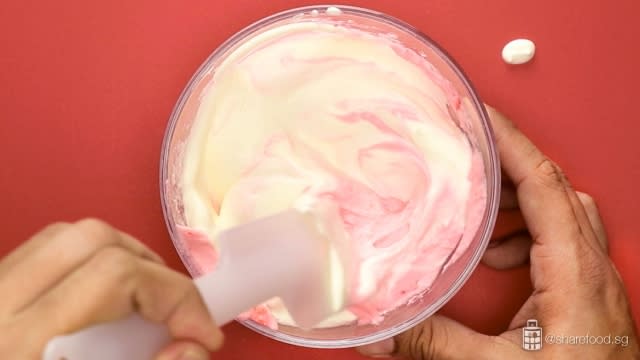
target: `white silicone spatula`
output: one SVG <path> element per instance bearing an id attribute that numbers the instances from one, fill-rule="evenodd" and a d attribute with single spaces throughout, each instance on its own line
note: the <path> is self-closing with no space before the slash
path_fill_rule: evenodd
<path id="1" fill-rule="evenodd" d="M 344 307 L 344 288 L 331 286 L 330 255 L 330 242 L 317 231 L 313 216 L 292 210 L 284 212 L 221 232 L 217 238 L 218 249 L 220 254 L 219 263 L 213 271 L 194 281 L 217 325 L 225 325 L 242 312 L 271 298 L 277 296 L 281 298 L 295 322 L 302 328 L 310 328 Z M 169 334 L 164 326 L 147 321 L 137 314 L 125 319 L 88 328 L 75 333 L 53 338 L 45 349 L 43 360 L 151 360 L 169 339 Z"/>

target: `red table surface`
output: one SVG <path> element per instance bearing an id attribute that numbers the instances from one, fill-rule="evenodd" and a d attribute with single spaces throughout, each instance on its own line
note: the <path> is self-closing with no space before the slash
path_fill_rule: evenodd
<path id="1" fill-rule="evenodd" d="M 0 168 L 0 256 L 7 253 L 48 222 L 92 216 L 101 218 L 135 235 L 165 257 L 173 268 L 184 271 L 167 234 L 160 207 L 158 176 L 160 146 L 169 115 L 183 87 L 200 64 L 224 40 L 248 24 L 275 12 L 311 2 L 278 0 L 260 2 L 247 0 L 135 1 L 37 1 L 3 1 L 0 7 Z M 640 318 L 640 282 L 638 278 L 640 219 L 640 113 L 636 87 L 640 83 L 639 0 L 593 1 L 432 0 L 428 1 L 355 1 L 350 3 L 386 12 L 418 27 L 446 48 L 463 67 L 484 100 L 502 109 L 548 154 L 562 166 L 576 187 L 595 196 L 610 236 L 611 255 L 626 284 L 636 318 Z M 527 268 L 499 272 L 480 266 L 463 288 L 442 312 L 482 332 L 497 333 L 503 329 L 531 291 Z M 256 334 L 236 323 L 224 327 L 227 337 L 225 349 L 212 357 L 223 359 L 358 359 L 353 350 L 314 350 L 285 345 Z M 519 37 L 531 38 L 538 45 L 534 62 L 520 67 L 505 66 L 499 54 L 506 41 Z"/>

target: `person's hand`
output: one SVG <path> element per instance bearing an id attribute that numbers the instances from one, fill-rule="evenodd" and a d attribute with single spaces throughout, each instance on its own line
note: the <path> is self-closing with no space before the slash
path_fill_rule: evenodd
<path id="1" fill-rule="evenodd" d="M 382 357 L 396 355 L 417 359 L 525 359 L 530 358 L 569 359 L 621 359 L 640 358 L 640 352 L 628 301 L 619 275 L 607 254 L 607 239 L 597 208 L 592 198 L 573 189 L 557 165 L 544 156 L 512 123 L 494 110 L 489 110 L 504 171 L 513 184 L 504 186 L 501 205 L 504 210 L 520 210 L 529 232 L 516 234 L 489 248 L 483 259 L 485 264 L 502 269 L 522 265 L 529 261 L 533 293 L 512 320 L 507 331 L 498 336 L 483 335 L 441 315 L 432 316 L 420 325 L 392 339 L 359 348 L 360 352 L 366 355 Z M 528 352 L 522 349 L 522 330 L 528 319 L 538 319 L 544 335 L 569 336 L 612 336 L 621 336 L 621 345 L 585 345 L 549 344 L 543 341 L 542 350 Z"/>
<path id="2" fill-rule="evenodd" d="M 157 359 L 167 360 L 180 359 L 209 359 L 209 352 L 218 349 L 222 342 L 222 334 L 210 316 L 192 281 L 187 277 L 164 266 L 161 258 L 131 236 L 119 231 L 100 221 L 88 219 L 73 224 L 61 223 L 48 226 L 0 262 L 0 359 L 40 359 L 46 343 L 53 337 L 74 332 L 94 324 L 115 320 L 135 312 L 152 321 L 166 325 L 173 339 L 158 355 Z"/>

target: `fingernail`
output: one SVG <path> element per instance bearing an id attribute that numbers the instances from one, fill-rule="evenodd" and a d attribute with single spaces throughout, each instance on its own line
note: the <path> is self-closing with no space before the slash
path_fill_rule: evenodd
<path id="1" fill-rule="evenodd" d="M 208 360 L 209 358 L 209 354 L 201 350 L 189 349 L 182 353 L 178 359 L 181 360 Z"/>
<path id="2" fill-rule="evenodd" d="M 375 358 L 388 358 L 392 356 L 395 350 L 395 342 L 393 338 L 390 338 L 371 344 L 359 347 L 358 350 L 363 355 Z"/>

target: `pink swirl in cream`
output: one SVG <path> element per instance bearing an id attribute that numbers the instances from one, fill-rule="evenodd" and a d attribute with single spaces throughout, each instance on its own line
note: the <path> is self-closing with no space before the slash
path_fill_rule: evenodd
<path id="1" fill-rule="evenodd" d="M 322 219 L 336 236 L 343 238 L 341 253 L 348 254 L 346 275 L 349 308 L 321 326 L 333 326 L 353 321 L 363 324 L 379 323 L 387 312 L 405 304 L 428 289 L 444 268 L 459 257 L 476 234 L 486 206 L 486 186 L 482 158 L 466 130 L 469 126 L 459 96 L 453 87 L 426 59 L 387 36 L 371 34 L 345 26 L 319 21 L 283 25 L 267 30 L 236 46 L 212 72 L 209 86 L 201 93 L 198 111 L 186 148 L 181 182 L 186 222 L 190 232 L 185 238 L 199 244 L 217 231 L 290 208 L 312 209 L 328 216 Z M 276 299 L 244 315 L 271 327 L 292 322 Z M 213 268 L 216 256 L 203 251 L 201 257 L 196 250 L 192 255 L 204 270 Z"/>

